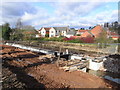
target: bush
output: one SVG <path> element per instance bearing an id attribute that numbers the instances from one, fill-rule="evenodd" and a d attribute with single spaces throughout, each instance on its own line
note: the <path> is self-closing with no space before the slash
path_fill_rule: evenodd
<path id="1" fill-rule="evenodd" d="M 49 37 L 49 34 L 46 34 L 45 37 Z"/>
<path id="2" fill-rule="evenodd" d="M 63 37 L 53 37 L 48 40 L 52 41 L 63 41 Z"/>
<path id="3" fill-rule="evenodd" d="M 73 43 L 83 43 L 82 40 L 73 38 L 74 37 L 69 37 L 71 38 L 64 38 L 63 41 Z"/>
<path id="4" fill-rule="evenodd" d="M 77 36 L 81 36 L 81 34 L 77 34 Z"/>
<path id="5" fill-rule="evenodd" d="M 85 43 L 94 43 L 94 37 L 87 37 L 85 38 L 80 38 L 80 40 L 81 40 Z"/>

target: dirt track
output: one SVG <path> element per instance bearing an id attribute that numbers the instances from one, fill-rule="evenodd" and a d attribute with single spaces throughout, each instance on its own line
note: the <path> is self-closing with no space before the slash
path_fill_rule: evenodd
<path id="1" fill-rule="evenodd" d="M 16 74 L 16 76 L 15 76 L 19 82 L 23 83 L 24 86 L 24 84 L 27 85 L 23 87 L 28 88 L 110 88 L 113 86 L 109 84 L 105 82 L 106 81 L 96 76 L 90 75 L 90 74 L 79 71 L 69 72 L 63 72 L 65 71 L 58 69 L 60 68 L 55 65 L 57 64 L 46 63 L 41 60 L 38 57 L 43 54 L 40 54 L 25 50 L 16 48 L 14 47 L 4 45 L 0 45 L 2 46 L 2 51 L 0 55 L 0 56 L 3 60 L 3 66 L 4 68 L 8 68 L 8 70 L 14 74 Z M 3 86 L 5 87 L 3 88 L 9 88 L 7 87 Z M 3 81 L 4 83 L 4 80 Z"/>

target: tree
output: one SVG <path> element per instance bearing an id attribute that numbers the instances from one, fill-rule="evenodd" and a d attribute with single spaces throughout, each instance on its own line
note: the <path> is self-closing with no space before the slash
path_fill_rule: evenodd
<path id="1" fill-rule="evenodd" d="M 12 32 L 10 38 L 10 39 L 16 41 L 23 40 L 23 36 L 24 36 L 22 32 L 23 32 L 22 28 L 22 24 L 21 19 L 18 19 L 16 23 L 16 26 L 13 30 L 12 28 Z"/>
<path id="2" fill-rule="evenodd" d="M 106 47 L 106 44 L 111 42 L 111 38 L 110 40 L 107 36 L 107 32 L 106 31 L 102 31 L 102 34 L 101 32 L 99 37 L 94 40 L 98 43 L 99 43 L 100 47 Z"/>
<path id="3" fill-rule="evenodd" d="M 108 23 L 104 23 L 104 27 L 109 27 L 109 23 L 107 22 Z"/>
<path id="4" fill-rule="evenodd" d="M 2 25 L 0 25 L 0 40 L 2 40 Z"/>
<path id="5" fill-rule="evenodd" d="M 23 40 L 23 34 L 19 32 L 15 32 L 13 31 L 10 37 L 10 40 L 16 41 Z M 14 29 L 13 28 L 13 30 L 14 30 Z"/>
<path id="6" fill-rule="evenodd" d="M 81 28 L 81 30 L 85 30 L 85 28 Z"/>
<path id="7" fill-rule="evenodd" d="M 120 28 L 120 23 L 119 25 L 118 21 L 113 22 L 111 23 L 111 27 L 109 27 L 110 31 L 115 31 L 113 32 L 119 33 L 120 31 L 119 32 Z"/>
<path id="8" fill-rule="evenodd" d="M 19 18 L 16 23 L 16 29 L 22 29 L 22 25 L 21 18 Z"/>
<path id="9" fill-rule="evenodd" d="M 13 30 L 12 28 L 11 38 L 10 39 L 15 41 L 24 40 L 29 40 L 29 41 L 35 38 L 36 33 L 37 33 L 34 27 L 30 25 L 23 25 L 23 22 L 22 24 L 21 19 L 18 19 L 16 23 L 16 26 Z"/>
<path id="10" fill-rule="evenodd" d="M 6 24 L 2 25 L 2 38 L 5 40 L 9 40 L 10 38 L 11 29 L 9 25 L 9 23 L 4 23 Z"/>
<path id="11" fill-rule="evenodd" d="M 49 37 L 49 36 L 48 32 L 45 36 L 45 37 Z"/>
<path id="12" fill-rule="evenodd" d="M 22 29 L 25 30 L 35 30 L 35 28 L 33 26 L 29 25 L 26 25 L 22 26 Z"/>
<path id="13" fill-rule="evenodd" d="M 90 31 L 92 28 L 93 27 L 89 27 Z"/>
<path id="14" fill-rule="evenodd" d="M 81 36 L 81 34 L 77 34 L 77 36 Z"/>
<path id="15" fill-rule="evenodd" d="M 29 41 L 34 39 L 36 34 L 37 34 L 37 31 L 36 30 L 32 30 L 28 31 L 24 30 L 23 33 L 24 37 L 23 35 L 23 40 L 29 40 Z"/>

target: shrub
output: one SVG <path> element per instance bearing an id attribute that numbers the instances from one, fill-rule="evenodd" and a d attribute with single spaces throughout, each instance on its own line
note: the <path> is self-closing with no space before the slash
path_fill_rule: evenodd
<path id="1" fill-rule="evenodd" d="M 84 38 L 80 38 L 80 40 L 81 40 L 85 43 L 94 43 L 94 37 L 86 37 Z"/>
<path id="2" fill-rule="evenodd" d="M 81 34 L 77 34 L 77 36 L 81 36 Z"/>
<path id="3" fill-rule="evenodd" d="M 64 38 L 63 41 L 73 43 L 81 43 L 83 42 L 79 39 L 76 39 L 72 37 L 68 38 Z"/>
<path id="4" fill-rule="evenodd" d="M 45 37 L 49 37 L 49 34 L 46 34 Z"/>

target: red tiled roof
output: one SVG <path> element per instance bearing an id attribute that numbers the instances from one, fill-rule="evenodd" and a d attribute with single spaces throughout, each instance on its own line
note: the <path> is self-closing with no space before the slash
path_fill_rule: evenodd
<path id="1" fill-rule="evenodd" d="M 120 35 L 115 32 L 108 31 L 107 33 L 110 37 L 115 38 L 120 38 Z"/>
<path id="2" fill-rule="evenodd" d="M 46 31 L 47 34 L 49 34 L 49 31 Z"/>
<path id="3" fill-rule="evenodd" d="M 109 35 L 119 35 L 117 33 L 113 32 L 108 32 Z"/>
<path id="4" fill-rule="evenodd" d="M 102 31 L 103 33 L 103 28 L 99 25 L 96 26 L 96 27 L 91 30 L 91 33 L 96 37 L 98 37 L 99 36 Z"/>
<path id="5" fill-rule="evenodd" d="M 47 31 L 48 31 L 52 28 L 43 28 Z"/>
<path id="6" fill-rule="evenodd" d="M 39 30 L 37 31 L 40 31 L 42 30 L 42 28 Z"/>
<path id="7" fill-rule="evenodd" d="M 48 31 L 52 28 L 49 28 L 42 27 L 40 30 L 37 31 L 41 31 L 42 29 L 43 28 L 47 31 Z"/>
<path id="8" fill-rule="evenodd" d="M 78 32 L 85 32 L 89 30 L 87 30 L 78 30 Z"/>
<path id="9" fill-rule="evenodd" d="M 120 38 L 120 36 L 112 36 L 112 38 Z"/>
<path id="10" fill-rule="evenodd" d="M 26 31 L 23 33 L 28 34 L 34 34 L 34 32 L 30 31 Z"/>
<path id="11" fill-rule="evenodd" d="M 93 36 L 87 31 L 80 36 L 82 37 L 86 37 Z"/>
<path id="12" fill-rule="evenodd" d="M 82 34 L 81 37 L 91 37 L 89 36 L 94 37 L 92 36 L 97 37 L 98 37 L 103 30 L 101 26 L 99 25 L 98 25 L 91 30 L 89 30 Z"/>

